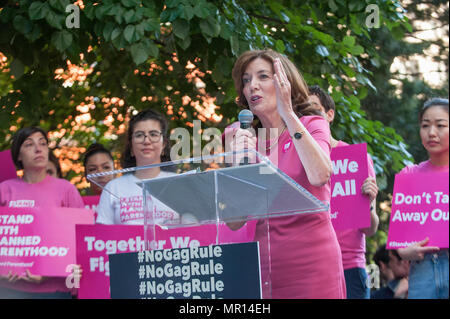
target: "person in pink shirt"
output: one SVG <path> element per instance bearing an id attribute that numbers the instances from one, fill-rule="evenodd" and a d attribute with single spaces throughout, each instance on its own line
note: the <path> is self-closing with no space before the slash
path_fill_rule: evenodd
<path id="1" fill-rule="evenodd" d="M 12 144 L 11 155 L 14 163 L 18 169 L 23 169 L 23 177 L 6 180 L 0 184 L 0 206 L 15 208 L 26 207 L 63 207 L 84 208 L 84 203 L 77 189 L 68 181 L 47 175 L 47 166 L 49 159 L 48 136 L 42 129 L 35 127 L 27 127 L 21 129 L 14 135 Z M 71 296 L 70 291 L 65 284 L 65 278 L 45 277 L 32 274 L 28 269 L 25 274 L 11 273 L 0 278 L 0 295 L 4 298 L 67 298 Z"/>
<path id="2" fill-rule="evenodd" d="M 369 196 L 371 204 L 370 217 L 371 223 L 368 228 L 360 229 L 335 230 L 339 242 L 342 254 L 345 279 L 348 299 L 370 299 L 370 290 L 367 284 L 366 260 L 365 258 L 366 246 L 365 237 L 375 235 L 379 224 L 379 219 L 376 213 L 376 197 L 378 192 L 378 188 L 376 182 L 376 177 L 371 156 L 367 155 L 368 165 L 368 177 L 364 182 L 361 189 L 363 194 Z M 317 86 L 310 86 L 309 91 L 311 104 L 323 113 L 325 117 L 330 124 L 333 122 L 335 114 L 335 105 L 330 95 Z M 330 141 L 332 149 L 338 147 L 350 145 L 342 141 L 337 140 L 330 136 Z"/>
<path id="3" fill-rule="evenodd" d="M 427 246 L 430 239 L 426 238 L 419 242 L 398 250 L 399 255 L 404 259 L 411 261 L 409 279 L 409 286 L 408 299 L 449 299 L 449 254 L 448 249 L 439 249 L 439 247 Z M 429 156 L 429 159 L 418 164 L 409 165 L 401 170 L 399 174 L 442 172 L 449 172 L 449 103 L 448 99 L 440 98 L 433 98 L 425 103 L 419 114 L 420 132 L 421 141 Z"/>
<path id="4" fill-rule="evenodd" d="M 328 122 L 308 104 L 308 89 L 299 71 L 288 58 L 272 50 L 255 51 L 244 52 L 235 63 L 232 74 L 238 96 L 237 102 L 241 107 L 250 109 L 258 119 L 261 127 L 266 128 L 267 136 L 261 136 L 260 140 L 266 138 L 266 145 L 262 149 L 257 146 L 257 139 L 249 130 L 233 129 L 234 138 L 230 150 L 256 149 L 271 160 L 281 170 L 320 200 L 328 204 L 331 198 L 330 179 L 332 172 L 330 157 L 330 134 Z M 329 298 L 334 299 L 345 298 L 346 294 L 341 255 L 338 242 L 332 225 L 329 210 L 318 213 L 269 218 L 266 222 L 258 221 L 255 238 L 260 242 L 261 251 L 265 250 L 265 245 L 270 244 L 271 297 L 277 299 Z M 270 242 L 265 244 L 266 229 L 269 229 Z M 272 140 L 270 131 L 280 133 Z M 229 225 L 232 229 L 239 228 L 239 223 Z"/>

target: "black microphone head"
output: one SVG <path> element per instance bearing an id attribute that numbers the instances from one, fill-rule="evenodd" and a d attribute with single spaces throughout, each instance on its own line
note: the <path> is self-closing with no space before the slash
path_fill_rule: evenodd
<path id="1" fill-rule="evenodd" d="M 253 114 L 250 110 L 246 109 L 245 109 L 241 111 L 238 116 L 238 119 L 241 125 L 241 128 L 247 128 L 251 127 L 251 123 L 252 123 L 254 118 Z"/>

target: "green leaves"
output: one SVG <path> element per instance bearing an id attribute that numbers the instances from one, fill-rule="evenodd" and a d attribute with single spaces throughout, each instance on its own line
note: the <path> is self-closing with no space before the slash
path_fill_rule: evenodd
<path id="1" fill-rule="evenodd" d="M 31 5 L 28 10 L 29 16 L 31 20 L 37 20 L 45 18 L 48 12 L 50 11 L 48 3 L 44 2 L 45 3 L 38 1 L 34 1 Z"/>
<path id="2" fill-rule="evenodd" d="M 355 37 L 346 35 L 343 39 L 342 42 L 345 46 L 349 47 L 353 47 L 355 44 Z"/>
<path id="3" fill-rule="evenodd" d="M 363 52 L 364 54 L 364 48 L 360 45 L 356 45 L 356 38 L 352 36 L 345 36 L 342 41 L 342 43 L 348 50 L 352 55 L 361 55 Z"/>
<path id="4" fill-rule="evenodd" d="M 275 44 L 275 47 L 278 52 L 283 53 L 284 53 L 284 52 L 286 48 L 283 41 L 281 40 L 277 40 Z"/>
<path id="5" fill-rule="evenodd" d="M 70 0 L 35 1 L 20 1 L 16 7 L 7 6 L 0 13 L 0 23 L 5 31 L 0 37 L 5 52 L 19 52 L 17 56 L 11 56 L 11 71 L 18 80 L 13 89 L 29 92 L 44 90 L 39 87 L 26 86 L 23 81 L 31 69 L 52 83 L 55 69 L 65 67 L 63 60 L 84 53 L 87 65 L 95 65 L 95 71 L 86 81 L 81 96 L 119 96 L 137 109 L 149 106 L 141 101 L 142 96 L 170 97 L 175 109 L 183 104 L 179 96 L 192 95 L 193 83 L 186 83 L 186 62 L 190 61 L 205 74 L 202 78 L 208 93 L 220 102 L 218 113 L 227 115 L 222 124 L 235 115 L 234 89 L 230 74 L 237 56 L 247 49 L 270 48 L 285 54 L 298 66 L 309 84 L 319 84 L 325 89 L 331 89 L 340 109 L 342 128 L 335 131 L 352 142 L 364 136 L 373 137 L 370 145 L 377 152 L 386 150 L 373 146 L 384 138 L 373 133 L 370 121 L 365 122 L 361 99 L 376 88 L 368 66 L 380 66 L 380 60 L 372 47 L 371 36 L 364 26 L 364 12 L 358 12 L 363 5 L 354 0 L 339 0 L 294 2 L 273 0 L 257 2 L 229 0 L 179 0 L 155 1 L 125 0 L 85 1 L 85 8 L 81 11 L 81 29 L 74 30 L 66 29 L 63 22 L 66 14 L 63 10 Z M 383 0 L 375 0 L 393 32 L 399 35 L 404 28 L 398 15 L 391 19 L 389 13 L 391 9 Z M 56 84 L 51 98 L 71 97 L 75 88 L 60 89 Z M 197 115 L 187 110 L 187 119 L 195 119 Z M 398 145 L 398 140 L 391 138 L 390 145 Z M 96 118 L 104 118 L 106 114 L 98 113 Z M 181 125 L 186 122 L 174 115 Z M 402 147 L 392 151 L 402 154 Z M 389 160 L 379 155 L 385 165 Z M 50 44 L 42 47 L 41 39 Z M 383 134 L 393 137 L 391 131 Z M 174 88 L 169 94 L 166 87 Z M 40 46 L 33 44 L 38 38 Z M 139 69 L 139 77 L 133 73 Z M 88 45 L 93 48 L 87 53 Z M 384 127 L 376 127 L 380 132 Z M 178 60 L 172 59 L 175 53 Z"/>
<path id="6" fill-rule="evenodd" d="M 31 32 L 33 28 L 33 26 L 32 22 L 20 15 L 17 15 L 13 20 L 13 25 L 16 30 L 25 35 Z"/>
<path id="7" fill-rule="evenodd" d="M 159 54 L 159 50 L 158 48 L 154 43 L 147 39 L 145 39 L 145 40 L 138 43 L 133 44 L 130 48 L 130 52 L 133 60 L 136 65 L 139 65 L 143 63 L 150 57 L 157 58 Z"/>
<path id="8" fill-rule="evenodd" d="M 138 65 L 144 62 L 145 62 L 148 57 L 148 53 L 145 47 L 142 43 L 135 43 L 137 44 L 133 44 L 130 49 L 132 57 L 134 62 Z"/>
<path id="9" fill-rule="evenodd" d="M 133 25 L 128 25 L 125 29 L 123 33 L 123 35 L 126 41 L 128 41 L 130 43 L 135 41 L 135 26 Z"/>
<path id="10" fill-rule="evenodd" d="M 240 47 L 239 46 L 239 41 L 238 36 L 234 35 L 230 37 L 230 41 L 231 49 L 233 55 L 236 56 L 239 54 Z"/>
<path id="11" fill-rule="evenodd" d="M 129 8 L 138 6 L 142 3 L 141 2 L 140 0 L 121 0 L 121 3 L 126 7 L 131 7 Z"/>
<path id="12" fill-rule="evenodd" d="M 364 53 L 364 48 L 360 45 L 355 45 L 357 46 L 353 46 L 350 50 L 350 52 L 354 55 L 360 55 Z"/>
<path id="13" fill-rule="evenodd" d="M 211 16 L 208 16 L 207 18 L 201 21 L 199 25 L 203 35 L 209 38 L 217 37 L 219 35 L 220 31 L 220 26 L 215 18 Z"/>
<path id="14" fill-rule="evenodd" d="M 137 110 L 151 107 L 167 114 L 166 102 L 170 102 L 174 112 L 169 116 L 171 127 L 185 126 L 199 115 L 189 104 L 185 107 L 186 119 L 178 111 L 184 103 L 182 97 L 189 96 L 196 102 L 205 96 L 197 90 L 194 81 L 188 82 L 185 76 L 193 70 L 186 70 L 187 61 L 192 62 L 205 85 L 204 91 L 216 101 L 216 113 L 224 116 L 220 123 L 206 120 L 205 126 L 215 126 L 221 129 L 235 119 L 238 112 L 235 102 L 236 94 L 230 72 L 238 56 L 247 49 L 271 48 L 286 55 L 301 71 L 309 85 L 317 84 L 330 92 L 337 106 L 335 122 L 332 126 L 333 135 L 350 143 L 367 142 L 376 170 L 379 189 L 390 191 L 392 177 L 411 157 L 407 149 L 422 148 L 417 138 L 417 130 L 414 111 L 419 104 L 418 92 L 425 97 L 431 95 L 431 89 L 402 81 L 404 99 L 392 98 L 394 90 L 388 91 L 389 79 L 384 77 L 394 56 L 410 54 L 397 47 L 392 47 L 393 38 L 401 38 L 413 29 L 406 18 L 398 0 L 376 0 L 370 1 L 348 0 L 305 1 L 169 0 L 164 1 L 120 0 L 84 1 L 85 8 L 80 10 L 81 20 L 80 29 L 67 29 L 64 24 L 67 14 L 64 9 L 72 1 L 66 0 L 11 1 L 0 10 L 0 50 L 7 58 L 7 72 L 0 73 L 0 149 L 9 148 L 12 122 L 18 126 L 41 125 L 51 130 L 58 130 L 60 124 L 67 132 L 64 137 L 85 147 L 94 140 L 105 142 L 119 153 L 121 146 L 121 138 L 112 141 L 107 133 L 114 132 L 125 123 L 118 120 L 121 115 L 124 119 L 132 106 Z M 92 65 L 94 70 L 81 85 L 61 87 L 62 80 L 55 80 L 55 69 L 67 69 L 66 62 L 67 58 L 86 69 Z M 73 117 L 80 115 L 75 106 L 86 102 L 86 97 L 94 97 L 95 108 L 89 110 L 92 120 L 87 124 L 96 131 L 78 129 L 71 134 Z M 381 29 L 371 29 L 364 23 L 368 15 L 363 10 L 368 3 L 379 6 Z M 123 106 L 102 104 L 102 97 L 117 97 L 126 102 Z M 110 127 L 101 122 L 111 114 L 115 118 Z M 384 125 L 375 119 L 395 117 L 395 121 L 383 120 Z M 396 54 L 385 56 L 386 50 L 391 50 Z M 379 240 L 385 241 L 385 233 L 380 233 Z M 386 32 L 384 39 L 380 42 L 380 32 Z M 84 54 L 84 60 L 80 61 L 80 53 Z M 154 97 L 152 101 L 141 98 Z"/>
<path id="15" fill-rule="evenodd" d="M 66 30 L 62 30 L 64 31 L 58 31 L 53 33 L 51 38 L 51 42 L 55 47 L 58 51 L 63 52 L 72 44 L 73 38 L 72 34 L 68 31 Z"/>
<path id="16" fill-rule="evenodd" d="M 187 37 L 189 37 L 190 29 L 190 27 L 189 22 L 183 19 L 181 19 L 174 21 L 172 24 L 173 28 L 173 32 L 175 36 L 181 39 L 183 39 Z"/>

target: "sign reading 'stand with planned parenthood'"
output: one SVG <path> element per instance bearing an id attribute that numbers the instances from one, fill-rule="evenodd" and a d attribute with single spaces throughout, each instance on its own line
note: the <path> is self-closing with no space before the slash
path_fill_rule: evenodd
<path id="1" fill-rule="evenodd" d="M 110 281 L 112 298 L 128 298 L 137 299 L 141 298 L 162 299 L 172 298 L 179 299 L 261 299 L 261 288 L 259 258 L 259 248 L 257 242 L 235 244 L 215 245 L 187 248 L 144 251 L 110 255 Z"/>

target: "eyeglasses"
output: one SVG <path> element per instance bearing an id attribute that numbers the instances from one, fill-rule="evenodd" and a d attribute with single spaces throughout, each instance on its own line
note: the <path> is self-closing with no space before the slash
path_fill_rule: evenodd
<path id="1" fill-rule="evenodd" d="M 145 138 L 148 137 L 149 141 L 156 143 L 160 141 L 161 141 L 162 133 L 162 132 L 154 130 L 148 132 L 148 135 L 144 132 L 143 131 L 139 131 L 135 132 L 132 136 L 135 142 L 140 144 L 145 142 Z"/>

